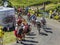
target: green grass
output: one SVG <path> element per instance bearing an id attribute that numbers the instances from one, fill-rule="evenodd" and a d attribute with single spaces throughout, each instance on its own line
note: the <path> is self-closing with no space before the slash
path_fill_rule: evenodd
<path id="1" fill-rule="evenodd" d="M 15 5 L 22 5 L 20 4 L 26 5 L 24 4 L 28 5 L 35 4 L 39 3 L 40 4 L 47 1 L 50 1 L 54 3 L 56 2 L 60 2 L 60 0 L 7 0 L 10 1 L 13 5 L 17 4 Z M 1 3 L 3 1 L 1 0 L 0 0 Z"/>
<path id="2" fill-rule="evenodd" d="M 4 35 L 4 39 L 3 40 L 4 42 L 2 43 L 7 44 L 14 42 L 15 42 L 16 38 L 15 40 L 14 32 L 6 32 Z"/>
<path id="3" fill-rule="evenodd" d="M 52 4 L 54 3 L 47 5 L 46 7 L 46 11 L 52 10 L 56 9 L 59 5 L 60 7 L 60 4 Z"/>
<path id="4" fill-rule="evenodd" d="M 41 4 L 44 2 L 50 1 L 54 3 L 56 2 L 60 2 L 60 0 L 12 0 L 14 1 L 10 0 L 9 0 L 12 4 L 12 5 L 17 6 L 21 5 L 19 6 L 28 6 L 32 5 Z"/>
<path id="5" fill-rule="evenodd" d="M 45 2 L 49 1 L 53 3 L 60 2 L 60 0 L 7 0 L 12 3 L 13 6 L 26 6 L 24 7 L 33 5 L 42 4 L 44 2 Z M 1 0 L 0 0 L 1 3 L 3 1 Z"/>

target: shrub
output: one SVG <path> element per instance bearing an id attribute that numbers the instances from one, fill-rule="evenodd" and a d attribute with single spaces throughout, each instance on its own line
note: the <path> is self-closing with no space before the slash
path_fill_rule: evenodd
<path id="1" fill-rule="evenodd" d="M 54 15 L 54 19 L 58 20 L 59 18 L 60 20 L 60 18 L 57 14 L 55 17 Z"/>

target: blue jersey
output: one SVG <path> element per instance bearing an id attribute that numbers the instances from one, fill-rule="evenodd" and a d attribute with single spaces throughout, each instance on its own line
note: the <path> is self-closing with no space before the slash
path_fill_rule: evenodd
<path id="1" fill-rule="evenodd" d="M 31 18 L 36 19 L 36 17 L 37 16 L 33 15 L 29 18 L 33 19 Z"/>

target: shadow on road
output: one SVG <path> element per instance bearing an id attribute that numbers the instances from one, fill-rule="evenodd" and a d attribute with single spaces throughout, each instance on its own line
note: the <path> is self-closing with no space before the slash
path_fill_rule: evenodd
<path id="1" fill-rule="evenodd" d="M 44 30 L 45 32 L 50 33 L 54 33 L 52 31 Z"/>
<path id="2" fill-rule="evenodd" d="M 41 36 L 42 35 L 48 36 L 49 35 L 43 32 L 40 32 Z"/>
<path id="3" fill-rule="evenodd" d="M 33 39 L 37 37 L 26 37 L 24 38 L 29 38 Z"/>
<path id="4" fill-rule="evenodd" d="M 52 28 L 45 28 L 48 30 L 52 30 Z"/>
<path id="5" fill-rule="evenodd" d="M 38 41 L 28 40 L 22 40 L 23 42 L 27 42 L 38 43 Z"/>
<path id="6" fill-rule="evenodd" d="M 23 44 L 23 45 L 35 45 L 34 43 L 38 43 L 38 41 L 33 41 L 33 40 L 22 40 L 22 43 L 21 44 Z M 30 42 L 30 44 L 28 44 L 28 42 Z M 24 43 L 27 42 L 27 43 Z M 33 43 L 33 44 L 32 44 Z"/>
<path id="7" fill-rule="evenodd" d="M 23 43 L 20 44 L 27 45 L 36 45 L 34 44 L 29 44 L 21 42 Z"/>
<path id="8" fill-rule="evenodd" d="M 35 36 L 37 35 L 33 33 L 35 32 L 30 32 L 32 33 L 28 34 L 28 36 Z"/>
<path id="9" fill-rule="evenodd" d="M 46 28 L 44 31 L 48 33 L 53 33 L 51 28 Z"/>

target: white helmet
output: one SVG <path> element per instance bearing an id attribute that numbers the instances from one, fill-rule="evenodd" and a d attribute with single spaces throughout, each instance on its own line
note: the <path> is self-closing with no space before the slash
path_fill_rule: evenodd
<path id="1" fill-rule="evenodd" d="M 18 24 L 15 25 L 18 26 Z"/>
<path id="2" fill-rule="evenodd" d="M 35 21 L 38 22 L 38 20 Z"/>

